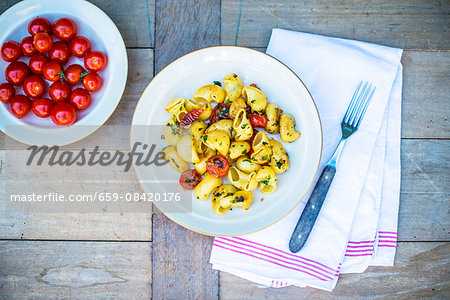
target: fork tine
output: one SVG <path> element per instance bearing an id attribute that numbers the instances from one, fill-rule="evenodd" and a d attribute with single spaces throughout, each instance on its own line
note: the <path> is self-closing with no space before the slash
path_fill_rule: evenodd
<path id="1" fill-rule="evenodd" d="M 370 93 L 371 87 L 372 89 L 372 84 L 370 83 L 367 88 L 362 95 L 354 114 L 353 115 L 349 124 L 355 127 L 356 127 L 356 124 L 359 119 L 360 114 L 364 108 L 365 102 L 367 99 L 367 97 Z"/>
<path id="2" fill-rule="evenodd" d="M 344 118 L 343 117 L 344 122 L 347 122 L 349 115 L 350 117 L 350 112 L 351 112 L 356 103 L 357 96 L 362 85 L 363 81 L 360 81 L 360 82 L 352 97 L 350 104 L 348 107 L 346 112 Z"/>
<path id="3" fill-rule="evenodd" d="M 360 106 L 362 101 L 365 97 L 369 84 L 370 83 L 366 82 L 363 87 L 360 91 L 351 112 L 346 123 L 350 125 L 354 122 L 355 118 L 355 116 Z"/>
<path id="4" fill-rule="evenodd" d="M 355 127 L 358 128 L 364 116 L 370 102 L 370 101 L 372 98 L 375 91 L 376 87 L 374 87 L 369 94 L 366 101 L 365 102 L 364 107 L 360 116 L 359 117 Z"/>

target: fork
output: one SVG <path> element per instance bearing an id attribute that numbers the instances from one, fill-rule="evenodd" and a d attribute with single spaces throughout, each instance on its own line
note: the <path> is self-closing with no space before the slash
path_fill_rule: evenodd
<path id="1" fill-rule="evenodd" d="M 289 246 L 290 251 L 294 253 L 300 251 L 305 244 L 311 232 L 335 175 L 336 171 L 336 166 L 347 138 L 356 132 L 364 116 L 370 101 L 375 91 L 375 85 L 373 88 L 371 83 L 361 81 L 355 91 L 341 124 L 342 137 L 333 155 L 325 167 L 306 205 L 290 239 Z"/>

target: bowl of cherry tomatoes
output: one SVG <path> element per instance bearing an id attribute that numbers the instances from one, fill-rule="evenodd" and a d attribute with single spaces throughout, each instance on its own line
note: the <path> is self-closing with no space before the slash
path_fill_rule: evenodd
<path id="1" fill-rule="evenodd" d="M 91 3 L 81 0 L 64 0 L 60 1 L 42 0 L 26 0 L 15 5 L 3 13 L 0 18 L 0 129 L 14 139 L 28 144 L 43 145 L 64 145 L 80 140 L 100 127 L 114 111 L 122 96 L 126 82 L 128 66 L 125 44 L 118 29 L 107 15 Z"/>

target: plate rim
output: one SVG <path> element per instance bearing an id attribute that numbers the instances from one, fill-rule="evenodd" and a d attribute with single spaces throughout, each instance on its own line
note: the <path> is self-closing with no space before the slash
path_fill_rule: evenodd
<path id="1" fill-rule="evenodd" d="M 177 58 L 168 64 L 157 73 L 150 81 L 144 89 L 135 106 L 130 128 L 130 144 L 129 146 L 131 151 L 132 143 L 131 134 L 134 121 L 138 106 L 144 95 L 154 79 L 162 72 L 171 65 L 184 57 L 196 52 L 214 48 L 236 48 L 258 53 L 258 54 L 262 54 L 279 63 L 292 73 L 296 77 L 306 90 L 310 97 L 315 108 L 319 123 L 320 133 L 320 154 L 315 173 L 305 192 L 293 206 L 282 216 L 273 222 L 258 229 L 249 231 L 249 232 L 237 234 L 215 234 L 198 230 L 181 223 L 176 220 L 162 210 L 160 210 L 164 215 L 172 221 L 180 226 L 197 233 L 208 236 L 221 237 L 241 236 L 261 231 L 273 225 L 283 219 L 297 207 L 302 201 L 310 189 L 318 173 L 323 152 L 323 130 L 321 118 L 315 101 L 307 87 L 301 79 L 293 70 L 280 60 L 264 52 L 247 47 L 235 45 L 218 45 L 214 46 L 210 46 L 197 49 L 189 52 Z M 145 192 L 145 189 L 141 181 L 138 176 L 140 186 Z M 133 167 L 136 174 L 138 174 L 134 162 Z M 157 207 L 157 204 L 153 204 Z"/>
<path id="2" fill-rule="evenodd" d="M 79 142 L 84 139 L 93 134 L 107 122 L 116 110 L 123 96 L 128 80 L 128 75 L 129 67 L 127 49 L 122 35 L 116 24 L 106 12 L 96 5 L 86 0 L 62 0 L 62 2 L 70 3 L 75 5 L 76 2 L 81 3 L 99 11 L 110 21 L 111 27 L 117 33 L 120 38 L 120 45 L 121 51 L 125 58 L 124 62 L 125 74 L 124 83 L 120 92 L 120 96 L 109 114 L 103 120 L 96 124 L 85 124 L 81 126 L 91 127 L 94 129 L 88 129 L 89 133 L 78 136 L 74 139 L 62 142 L 58 142 L 56 146 L 64 146 Z M 6 14 L 20 8 L 37 2 L 40 3 L 40 0 L 23 0 L 10 7 L 0 15 L 0 19 Z M 4 133 L 9 138 L 26 145 L 35 145 L 38 143 L 31 143 L 31 142 L 16 136 L 12 136 L 6 132 L 7 126 L 17 126 L 14 124 L 5 124 L 4 130 L 0 127 L 0 131 Z M 65 126 L 50 128 L 46 128 L 52 131 L 64 134 L 65 129 L 78 126 L 75 121 L 75 124 L 69 126 Z M 37 127 L 27 124 L 25 125 L 34 131 Z M 41 143 L 40 145 L 45 145 Z"/>

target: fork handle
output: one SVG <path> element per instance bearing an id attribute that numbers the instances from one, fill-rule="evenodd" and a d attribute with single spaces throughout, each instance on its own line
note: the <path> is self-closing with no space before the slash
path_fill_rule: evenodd
<path id="1" fill-rule="evenodd" d="M 292 234 L 289 244 L 290 251 L 294 253 L 300 251 L 305 244 L 311 232 L 332 182 L 336 172 L 336 168 L 333 166 L 327 165 L 322 172 L 321 176 L 316 184 L 312 193 Z"/>

